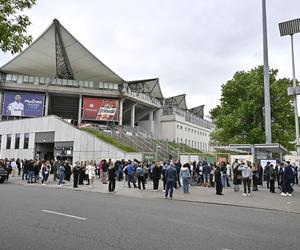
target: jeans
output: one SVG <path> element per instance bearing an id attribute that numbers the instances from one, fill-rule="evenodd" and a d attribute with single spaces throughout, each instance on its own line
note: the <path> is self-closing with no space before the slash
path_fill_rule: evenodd
<path id="1" fill-rule="evenodd" d="M 22 180 L 24 180 L 24 177 L 26 181 L 28 178 L 28 171 L 26 170 L 24 171 L 23 169 L 22 176 Z"/>
<path id="2" fill-rule="evenodd" d="M 250 179 L 248 178 L 243 178 L 243 183 L 244 191 L 245 195 L 247 192 L 247 188 L 248 190 L 249 195 L 250 193 Z"/>
<path id="3" fill-rule="evenodd" d="M 61 185 L 63 183 L 65 175 L 64 173 L 60 173 L 59 176 L 59 183 L 57 184 Z"/>
<path id="4" fill-rule="evenodd" d="M 209 183 L 210 175 L 211 174 L 205 174 L 203 175 L 204 179 L 204 183 L 206 184 Z"/>
<path id="5" fill-rule="evenodd" d="M 184 177 L 182 178 L 183 186 L 183 192 L 185 193 L 189 193 L 189 177 Z"/>
<path id="6" fill-rule="evenodd" d="M 138 188 L 141 189 L 141 185 L 142 183 L 142 188 L 145 189 L 145 180 L 144 176 L 140 176 L 136 177 L 138 178 Z"/>
<path id="7" fill-rule="evenodd" d="M 43 180 L 42 178 L 42 183 L 43 183 L 47 182 L 49 174 L 48 172 L 47 175 L 44 171 L 42 174 Z"/>
<path id="8" fill-rule="evenodd" d="M 132 175 L 128 175 L 128 187 L 131 188 L 131 187 L 130 183 L 134 183 L 133 184 L 136 189 L 136 184 L 134 178 L 134 176 Z"/>
<path id="9" fill-rule="evenodd" d="M 175 182 L 173 181 L 167 181 L 165 195 L 165 197 L 168 197 L 169 194 L 170 198 L 174 197 L 173 196 L 173 191 Z"/>
<path id="10" fill-rule="evenodd" d="M 116 180 L 114 179 L 110 179 L 109 181 L 109 185 L 108 186 L 109 192 L 113 192 L 115 189 Z"/>
<path id="11" fill-rule="evenodd" d="M 28 183 L 33 183 L 34 171 L 29 171 L 28 174 L 28 178 L 27 179 Z"/>
<path id="12" fill-rule="evenodd" d="M 223 188 L 226 188 L 227 186 L 227 175 L 221 175 L 221 181 Z"/>

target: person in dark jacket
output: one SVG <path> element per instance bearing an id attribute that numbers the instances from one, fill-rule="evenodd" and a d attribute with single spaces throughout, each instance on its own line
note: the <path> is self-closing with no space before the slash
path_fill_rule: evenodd
<path id="1" fill-rule="evenodd" d="M 108 178 L 109 182 L 108 189 L 109 192 L 113 192 L 115 191 L 116 177 L 116 165 L 114 165 L 113 161 L 110 161 L 110 164 L 108 170 Z"/>
<path id="2" fill-rule="evenodd" d="M 215 177 L 216 189 L 216 195 L 223 195 L 222 193 L 223 187 L 221 177 L 221 168 L 218 166 L 216 166 L 216 168 L 214 172 Z"/>
<path id="3" fill-rule="evenodd" d="M 153 182 L 153 189 L 154 191 L 158 191 L 159 181 L 161 177 L 162 172 L 162 168 L 160 164 L 161 163 L 157 163 L 153 165 L 152 165 L 151 169 L 151 173 Z"/>
<path id="4" fill-rule="evenodd" d="M 78 180 L 80 168 L 79 162 L 76 162 L 72 172 L 73 172 L 73 188 L 78 188 Z"/>
<path id="5" fill-rule="evenodd" d="M 267 187 L 269 190 L 270 186 L 270 175 L 271 165 L 269 161 L 268 160 L 267 164 L 264 169 L 264 176 L 266 177 Z"/>
<path id="6" fill-rule="evenodd" d="M 276 175 L 276 171 L 273 165 L 273 164 L 270 165 L 269 174 L 270 190 L 271 193 L 275 193 L 275 183 Z"/>
<path id="7" fill-rule="evenodd" d="M 165 195 L 166 200 L 168 197 L 169 196 L 171 200 L 173 198 L 173 194 L 174 186 L 177 180 L 177 171 L 173 162 L 171 162 L 169 166 L 167 168 L 165 172 L 165 177 L 167 182 L 166 186 Z"/>
<path id="8" fill-rule="evenodd" d="M 72 172 L 71 168 L 68 162 L 66 162 L 65 165 L 65 176 L 64 180 L 68 182 L 69 184 L 70 180 L 70 179 Z"/>
<path id="9" fill-rule="evenodd" d="M 203 168 L 202 172 L 203 170 L 204 183 L 203 185 L 205 186 L 203 187 L 210 186 L 210 177 L 211 169 L 207 162 L 204 161 L 203 164 Z"/>
<path id="10" fill-rule="evenodd" d="M 291 185 L 292 181 L 293 181 L 294 175 L 292 168 L 289 161 L 288 160 L 284 168 L 283 175 L 283 186 L 281 195 L 284 196 L 292 196 L 293 189 Z"/>

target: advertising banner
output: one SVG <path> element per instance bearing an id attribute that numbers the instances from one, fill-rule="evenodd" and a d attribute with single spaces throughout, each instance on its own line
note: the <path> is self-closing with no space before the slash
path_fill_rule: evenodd
<path id="1" fill-rule="evenodd" d="M 84 120 L 88 120 L 109 121 L 118 121 L 119 117 L 118 118 L 119 100 L 115 99 L 92 98 L 83 98 L 83 114 L 82 119 Z"/>
<path id="2" fill-rule="evenodd" d="M 40 93 L 24 92 L 18 92 L 6 91 L 4 92 L 4 96 L 3 109 L 2 114 L 8 116 L 14 116 L 35 117 L 39 117 L 43 116 L 44 112 L 44 107 L 45 95 Z"/>

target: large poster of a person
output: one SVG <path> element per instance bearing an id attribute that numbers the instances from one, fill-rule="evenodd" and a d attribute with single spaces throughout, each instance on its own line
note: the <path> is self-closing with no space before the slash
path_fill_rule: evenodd
<path id="1" fill-rule="evenodd" d="M 44 100 L 45 96 L 43 93 L 23 92 L 6 91 L 4 92 L 4 96 L 3 109 L 2 114 L 8 116 L 34 117 L 38 117 L 43 116 L 44 112 Z"/>
<path id="2" fill-rule="evenodd" d="M 13 102 L 9 103 L 7 107 L 6 114 L 7 114 L 11 116 L 23 116 L 24 114 L 24 105 L 21 101 L 22 98 L 20 94 L 16 94 Z"/>

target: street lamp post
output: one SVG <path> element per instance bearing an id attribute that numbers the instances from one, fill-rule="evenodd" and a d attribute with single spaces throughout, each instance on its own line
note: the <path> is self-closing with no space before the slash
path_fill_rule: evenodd
<path id="1" fill-rule="evenodd" d="M 266 6 L 266 0 L 262 0 L 262 13 L 263 33 L 263 50 L 264 70 L 264 101 L 265 121 L 265 132 L 266 142 L 267 144 L 272 143 L 271 122 L 271 112 L 270 97 L 270 93 L 269 72 L 268 51 L 267 31 L 267 27 Z"/>
<path id="2" fill-rule="evenodd" d="M 300 18 L 299 18 L 297 19 L 296 19 L 280 23 L 279 24 L 280 35 L 283 36 L 289 35 L 291 39 L 291 43 L 292 63 L 293 85 L 294 89 L 296 88 L 295 64 L 294 55 L 294 48 L 293 35 L 300 32 Z M 296 141 L 296 147 L 297 155 L 300 155 L 299 131 L 299 119 L 298 115 L 297 98 L 296 91 L 293 91 L 294 106 L 295 118 Z"/>

